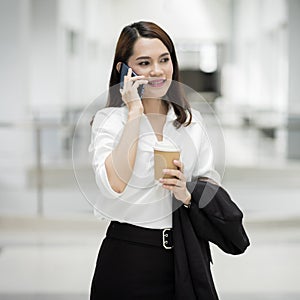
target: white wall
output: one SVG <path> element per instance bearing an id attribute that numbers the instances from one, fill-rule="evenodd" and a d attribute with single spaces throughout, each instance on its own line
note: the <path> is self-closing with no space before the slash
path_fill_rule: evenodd
<path id="1" fill-rule="evenodd" d="M 111 54 L 113 50 L 113 44 L 111 38 L 112 31 L 110 23 L 113 20 L 111 11 L 112 1 L 90 0 L 59 0 L 59 12 L 60 56 L 62 72 L 62 93 L 64 100 L 65 106 L 70 108 L 75 107 L 81 107 L 89 103 L 108 87 L 108 75 L 112 60 Z M 78 37 L 77 52 L 71 56 L 69 52 L 68 35 L 69 31 L 74 31 Z"/>
<path id="2" fill-rule="evenodd" d="M 30 66 L 31 70 L 30 83 L 30 104 L 33 114 L 38 114 L 42 111 L 42 114 L 57 114 L 63 105 L 60 86 L 61 82 L 61 75 L 58 57 L 59 53 L 58 42 L 58 0 L 31 0 L 31 31 Z"/>
<path id="3" fill-rule="evenodd" d="M 289 37 L 288 41 L 289 49 L 289 82 L 288 105 L 288 116 L 287 121 L 288 125 L 287 132 L 287 154 L 289 158 L 296 159 L 300 160 L 300 102 L 299 89 L 300 67 L 300 59 L 299 55 L 300 51 L 300 37 L 299 33 L 300 23 L 300 2 L 297 0 L 288 0 L 288 10 L 289 18 L 288 29 Z"/>
<path id="4" fill-rule="evenodd" d="M 30 71 L 29 65 L 30 51 L 30 4 L 29 0 L 20 1 L 16 0 L 7 1 L 0 0 L 0 37 L 1 41 L 0 56 L 0 97 L 1 101 L 0 118 L 0 135 L 1 139 L 0 160 L 0 185 L 6 185 L 17 186 L 24 185 L 26 178 L 26 166 L 32 162 L 32 158 L 30 146 L 32 140 L 30 127 L 26 125 L 29 118 L 29 93 Z"/>
<path id="5" fill-rule="evenodd" d="M 224 92 L 227 99 L 238 105 L 245 105 L 255 110 L 264 110 L 280 112 L 285 112 L 287 108 L 288 61 L 287 40 L 287 17 L 286 4 L 284 0 L 254 0 L 250 1 L 244 0 L 233 0 L 234 7 L 233 34 L 233 59 L 229 64 L 224 67 L 225 76 L 224 81 Z"/>
<path id="6" fill-rule="evenodd" d="M 288 110 L 290 115 L 297 115 L 300 119 L 300 95 L 299 91 L 300 69 L 300 32 L 299 34 L 300 28 L 300 1 L 294 0 L 288 0 L 289 6 L 289 93 Z"/>
<path id="7" fill-rule="evenodd" d="M 1 69 L 0 67 L 1 100 L 0 121 L 17 121 L 24 117 L 24 115 L 27 111 L 29 103 L 29 72 L 30 38 L 30 11 L 29 0 L 20 1 L 16 0 L 9 1 L 1 0 L 0 3 L 0 33 L 1 37 L 0 54 Z"/>
<path id="8" fill-rule="evenodd" d="M 70 109 L 85 106 L 107 87 L 108 74 L 112 58 L 113 47 L 109 22 L 112 22 L 110 12 L 111 2 L 98 0 L 32 0 L 32 31 L 33 41 L 32 54 L 31 95 L 30 99 L 32 112 L 40 111 L 42 115 L 47 115 L 59 117 L 63 109 Z M 70 34 L 75 35 L 74 52 L 70 53 Z"/>
<path id="9" fill-rule="evenodd" d="M 223 41 L 227 39 L 229 34 L 229 0 L 218 1 L 214 0 L 207 1 L 201 0 L 163 0 L 144 1 L 134 0 L 128 1 L 116 0 L 112 1 L 114 14 L 111 17 L 111 23 L 113 31 L 119 32 L 122 27 L 135 21 L 146 20 L 155 22 L 162 26 L 170 35 L 176 41 L 183 39 L 208 41 Z M 111 37 L 116 39 L 116 35 Z"/>

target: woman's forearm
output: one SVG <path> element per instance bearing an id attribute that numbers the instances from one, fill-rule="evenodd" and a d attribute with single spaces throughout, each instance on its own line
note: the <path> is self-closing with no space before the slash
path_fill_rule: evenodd
<path id="1" fill-rule="evenodd" d="M 139 109 L 129 111 L 128 115 L 127 122 L 124 127 L 122 135 L 118 144 L 105 161 L 105 165 L 108 178 L 108 180 L 113 190 L 119 193 L 123 192 L 127 185 L 132 175 L 133 170 L 136 158 L 137 149 L 138 145 L 140 128 L 140 120 L 143 112 Z"/>

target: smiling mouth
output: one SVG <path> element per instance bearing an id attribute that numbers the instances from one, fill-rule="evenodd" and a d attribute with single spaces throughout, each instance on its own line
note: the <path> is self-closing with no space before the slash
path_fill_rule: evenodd
<path id="1" fill-rule="evenodd" d="M 165 79 L 158 79 L 150 81 L 147 83 L 152 87 L 157 87 L 155 88 L 162 87 L 166 81 Z"/>

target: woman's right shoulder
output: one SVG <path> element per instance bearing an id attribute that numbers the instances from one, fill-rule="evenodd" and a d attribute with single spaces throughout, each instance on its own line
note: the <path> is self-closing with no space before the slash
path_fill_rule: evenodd
<path id="1" fill-rule="evenodd" d="M 126 107 L 122 106 L 123 107 L 105 107 L 97 111 L 94 117 L 93 122 L 93 127 L 96 128 L 105 126 L 105 127 L 113 125 L 114 127 L 123 125 L 125 120 L 126 120 L 126 113 L 127 115 Z"/>

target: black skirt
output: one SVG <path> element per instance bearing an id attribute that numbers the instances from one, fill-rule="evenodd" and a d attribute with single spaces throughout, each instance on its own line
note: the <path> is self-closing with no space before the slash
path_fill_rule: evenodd
<path id="1" fill-rule="evenodd" d="M 139 237 L 149 235 L 151 238 L 153 232 L 158 233 L 163 231 L 156 229 L 147 229 L 132 225 L 112 221 L 107 231 L 107 235 L 104 239 L 100 248 L 92 281 L 90 299 L 93 300 L 135 300 L 139 299 L 148 300 L 152 299 L 159 300 L 169 300 L 174 299 L 174 268 L 173 249 L 164 249 L 163 244 L 155 243 L 152 245 L 143 241 L 139 242 Z M 113 228 L 116 235 L 110 234 Z M 135 237 L 127 239 L 126 236 Z"/>

